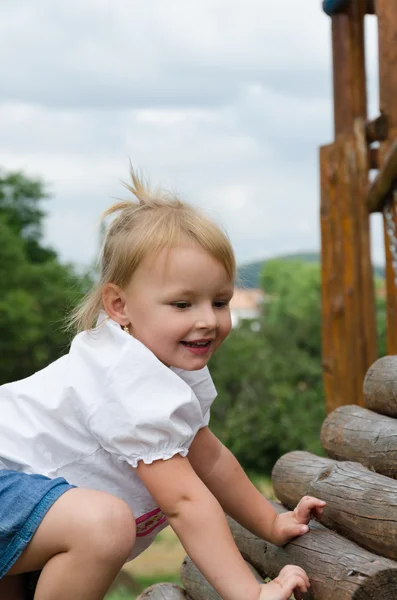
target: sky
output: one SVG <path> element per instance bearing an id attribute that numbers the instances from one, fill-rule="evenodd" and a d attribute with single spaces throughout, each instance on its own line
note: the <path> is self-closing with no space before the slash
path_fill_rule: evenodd
<path id="1" fill-rule="evenodd" d="M 333 141 L 333 121 L 330 20 L 321 10 L 321 0 L 263 2 L 259 0 L 76 0 L 56 3 L 52 0 L 1 0 L 0 15 L 0 169 L 20 171 L 43 180 L 51 197 L 45 203 L 45 243 L 57 250 L 62 261 L 89 266 L 95 259 L 98 249 L 100 214 L 117 199 L 129 197 L 121 182 L 128 181 L 129 160 L 156 184 L 177 192 L 183 199 L 202 208 L 225 228 L 231 238 L 239 264 L 293 252 L 318 250 L 320 246 L 318 148 Z M 378 115 L 376 17 L 366 17 L 369 117 Z M 374 262 L 382 264 L 384 255 L 380 216 L 371 217 L 373 235 L 372 248 Z"/>

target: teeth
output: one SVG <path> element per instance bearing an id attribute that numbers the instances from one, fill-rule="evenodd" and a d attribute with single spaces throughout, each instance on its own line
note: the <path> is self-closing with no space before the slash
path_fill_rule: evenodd
<path id="1" fill-rule="evenodd" d="M 208 345 L 209 343 L 209 341 L 205 341 L 207 342 L 184 342 L 189 346 L 198 347 L 202 347 Z"/>

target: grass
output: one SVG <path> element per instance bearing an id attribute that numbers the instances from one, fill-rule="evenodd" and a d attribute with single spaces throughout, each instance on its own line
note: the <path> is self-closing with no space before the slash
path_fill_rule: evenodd
<path id="1" fill-rule="evenodd" d="M 180 543 L 176 535 L 169 526 L 159 534 L 152 545 L 143 553 L 131 562 L 126 564 L 123 569 L 127 574 L 131 576 L 141 591 L 156 583 L 167 582 L 172 582 L 181 584 L 179 574 L 181 565 L 186 553 Z M 251 477 L 252 482 L 268 499 L 275 499 L 270 480 L 262 477 Z M 123 589 L 121 583 L 110 593 L 106 596 L 106 600 L 132 600 L 139 594 Z"/>

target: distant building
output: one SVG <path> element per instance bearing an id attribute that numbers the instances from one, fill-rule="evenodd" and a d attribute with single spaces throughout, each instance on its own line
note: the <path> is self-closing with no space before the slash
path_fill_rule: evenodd
<path id="1" fill-rule="evenodd" d="M 259 320 L 262 313 L 265 296 L 264 292 L 260 289 L 253 289 L 235 288 L 233 297 L 230 303 L 230 307 L 232 320 L 232 326 L 235 327 L 244 319 L 255 321 Z"/>

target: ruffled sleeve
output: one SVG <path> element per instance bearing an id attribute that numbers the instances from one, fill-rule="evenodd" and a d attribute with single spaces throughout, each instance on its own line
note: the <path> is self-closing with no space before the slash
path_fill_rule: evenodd
<path id="1" fill-rule="evenodd" d="M 203 421 L 206 416 L 196 395 L 188 383 L 158 360 L 151 351 L 138 341 L 121 331 L 123 342 L 117 350 L 117 357 L 110 366 L 105 367 L 105 374 L 100 397 L 93 405 L 87 420 L 89 428 L 102 447 L 122 461 L 127 462 L 135 468 L 140 460 L 148 464 L 159 459 L 168 459 L 177 454 L 186 456 L 196 433 L 203 425 Z"/>
<path id="2" fill-rule="evenodd" d="M 187 371 L 176 368 L 171 369 L 189 385 L 200 403 L 201 409 L 203 416 L 201 427 L 208 426 L 210 419 L 210 408 L 217 395 L 216 389 L 207 366 L 202 369 L 193 371 Z"/>

